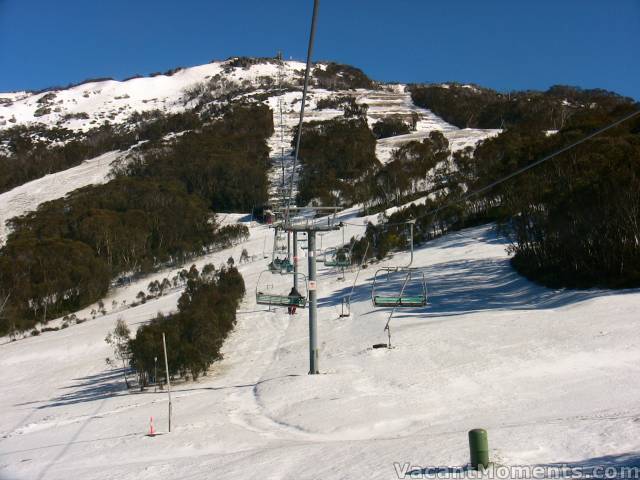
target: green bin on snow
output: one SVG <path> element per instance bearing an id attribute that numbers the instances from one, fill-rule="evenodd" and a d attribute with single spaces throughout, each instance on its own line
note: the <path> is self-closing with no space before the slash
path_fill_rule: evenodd
<path id="1" fill-rule="evenodd" d="M 486 430 L 482 429 L 474 429 L 469 431 L 468 435 L 469 437 L 470 459 L 471 468 L 477 469 L 481 466 L 486 469 L 489 464 L 489 457 L 488 438 Z"/>

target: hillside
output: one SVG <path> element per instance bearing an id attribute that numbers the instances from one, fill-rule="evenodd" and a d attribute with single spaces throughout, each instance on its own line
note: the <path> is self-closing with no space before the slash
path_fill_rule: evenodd
<path id="1" fill-rule="evenodd" d="M 281 157 L 285 158 L 285 177 L 289 175 L 292 159 L 292 132 L 299 119 L 301 91 L 299 86 L 305 64 L 295 61 L 284 61 L 280 67 L 274 59 L 255 60 L 238 58 L 174 71 L 170 74 L 119 81 L 112 80 L 90 81 L 73 87 L 36 93 L 26 92 L 0 93 L 0 129 L 0 133 L 19 126 L 36 131 L 28 136 L 47 145 L 53 144 L 38 132 L 60 129 L 68 132 L 68 138 L 80 138 L 103 126 L 128 131 L 135 127 L 139 114 L 177 114 L 252 96 L 262 99 L 272 110 L 275 130 L 268 143 L 271 150 L 270 195 L 272 203 L 278 203 L 281 194 L 282 174 Z M 358 103 L 369 105 L 367 119 L 370 126 L 382 118 L 398 116 L 407 119 L 413 114 L 418 114 L 416 131 L 406 135 L 380 139 L 377 143 L 376 155 L 383 164 L 388 161 L 393 149 L 413 140 L 422 140 L 432 131 L 442 131 L 449 140 L 453 151 L 474 145 L 481 140 L 497 134 L 500 130 L 459 129 L 443 121 L 428 110 L 414 106 L 406 85 L 398 84 L 366 89 L 322 88 L 322 81 L 310 88 L 305 121 L 323 121 L 344 115 L 341 109 L 316 109 L 317 101 L 343 95 L 354 96 Z M 58 198 L 74 189 L 104 181 L 109 169 L 106 159 L 110 162 L 125 156 L 129 150 L 86 159 L 84 164 L 33 179 L 31 183 L 1 193 L 0 218 L 0 244 L 4 242 L 6 220 L 34 209 L 43 201 Z M 318 63 L 318 70 L 327 69 L 327 63 Z M 50 113 L 38 112 L 44 106 Z"/>
<path id="2" fill-rule="evenodd" d="M 218 61 L 204 65 L 177 70 L 169 75 L 165 74 L 149 77 L 134 78 L 126 81 L 105 80 L 101 81 L 90 81 L 74 87 L 37 93 L 21 92 L 0 95 L 4 99 L 0 105 L 0 121 L 4 120 L 1 126 L 7 128 L 15 124 L 41 123 L 50 127 L 57 126 L 77 131 L 86 131 L 96 125 L 107 121 L 114 124 L 125 123 L 132 113 L 153 111 L 158 109 L 167 112 L 181 112 L 190 107 L 187 90 L 212 79 L 218 93 L 249 87 L 257 89 L 266 78 L 275 79 L 278 68 L 276 61 L 244 66 L 239 61 L 236 67 L 233 61 Z M 289 61 L 284 63 L 284 74 L 287 80 L 293 82 L 303 74 L 304 63 Z M 42 105 L 50 113 L 42 113 Z"/>
<path id="3" fill-rule="evenodd" d="M 365 473 L 370 478 L 396 478 L 393 462 L 427 467 L 463 465 L 467 462 L 466 430 L 483 426 L 490 432 L 491 456 L 502 465 L 547 465 L 570 462 L 585 470 L 595 462 L 619 466 L 635 463 L 638 385 L 630 380 L 637 377 L 638 354 L 634 346 L 640 335 L 636 312 L 640 299 L 638 291 L 619 293 L 595 290 L 579 292 L 547 290 L 525 281 L 510 269 L 504 241 L 485 226 L 450 235 L 416 252 L 416 263 L 428 278 L 430 303 L 426 310 L 408 309 L 392 321 L 394 350 L 373 350 L 370 345 L 387 340 L 383 330 L 388 311 L 372 309 L 369 297 L 374 267 L 362 272 L 353 299 L 353 315 L 338 319 L 339 299 L 350 287 L 355 271 L 339 282 L 335 272 L 320 268 L 320 376 L 307 376 L 307 323 L 304 311 L 292 317 L 256 305 L 251 293 L 267 259 L 239 267 L 249 292 L 241 307 L 238 325 L 224 348 L 225 359 L 197 383 L 174 384 L 174 431 L 166 435 L 166 393 L 149 391 L 125 393 L 120 372 L 104 366 L 104 357 L 110 354 L 103 338 L 119 316 L 134 328 L 160 312 L 173 310 L 179 292 L 63 330 L 0 346 L 0 363 L 5 370 L 0 442 L 2 478 L 68 478 L 70 474 L 98 478 L 210 478 L 212 472 L 259 478 L 345 478 Z M 252 253 L 261 253 L 266 227 L 252 227 L 250 242 L 199 261 L 219 264 L 246 247 Z M 132 299 L 147 281 L 113 291 L 104 303 Z M 151 415 L 163 436 L 145 437 Z M 340 233 L 323 236 L 325 246 L 339 242 Z M 408 254 L 399 254 L 383 264 L 405 263 Z M 323 463 L 308 464 L 309 457 L 322 455 Z M 361 227 L 349 227 L 349 235 L 361 231 Z M 274 277 L 276 285 L 287 277 Z"/>
<path id="4" fill-rule="evenodd" d="M 328 186 L 358 184 L 371 188 L 355 200 L 332 190 L 327 204 L 345 206 L 336 216 L 344 229 L 319 235 L 318 291 L 319 375 L 308 375 L 308 319 L 304 308 L 294 314 L 256 304 L 256 291 L 288 294 L 292 276 L 269 273 L 275 231 L 255 220 L 263 208 L 277 208 L 291 173 L 294 135 L 300 113 L 302 62 L 239 57 L 143 78 L 94 81 L 51 91 L 0 94 L 0 167 L 20 168 L 33 159 L 41 166 L 0 195 L 0 302 L 20 298 L 33 313 L 18 333 L 0 338 L 3 391 L 0 402 L 0 480 L 89 478 L 94 479 L 198 479 L 243 477 L 265 479 L 421 478 L 434 472 L 453 478 L 447 467 L 468 467 L 467 430 L 487 428 L 493 467 L 545 467 L 545 478 L 556 478 L 559 466 L 567 464 L 584 477 L 595 466 L 640 467 L 637 426 L 640 421 L 639 383 L 640 289 L 549 288 L 525 279 L 514 267 L 518 246 L 538 244 L 514 241 L 518 228 L 544 239 L 537 225 L 552 210 L 550 237 L 566 251 L 601 248 L 590 269 L 603 257 L 614 267 L 622 260 L 633 280 L 637 247 L 637 196 L 638 123 L 629 123 L 572 152 L 568 162 L 551 164 L 434 216 L 426 213 L 579 138 L 634 107 L 624 99 L 606 95 L 604 104 L 587 105 L 570 90 L 553 89 L 553 106 L 569 97 L 571 113 L 551 132 L 543 109 L 549 93 L 531 93 L 545 123 L 531 128 L 526 92 L 519 93 L 514 125 L 500 120 L 514 112 L 501 95 L 474 86 L 379 84 L 354 67 L 323 62 L 315 66 L 305 114 L 303 153 L 293 193 L 300 194 L 303 180 Z M 173 422 L 169 433 L 166 390 L 125 388 L 121 366 L 104 360 L 115 355 L 104 339 L 122 319 L 134 334 L 159 316 L 175 314 L 190 287 L 185 271 L 233 264 L 241 272 L 247 292 L 238 310 L 236 325 L 222 345 L 222 357 L 194 382 L 183 371 L 172 380 Z M 374 308 L 371 301 L 377 269 L 409 263 L 404 221 L 415 219 L 414 279 L 424 275 L 429 302 L 424 308 L 399 308 L 390 323 L 391 348 L 372 348 L 387 341 L 388 308 Z M 353 255 L 367 245 L 368 266 L 340 271 L 322 264 L 328 249 L 358 238 Z M 339 170 L 363 151 L 351 132 L 363 135 L 369 165 L 340 179 Z M 395 296 L 406 278 L 402 272 L 376 275 Z M 64 302 L 96 280 L 103 289 L 77 301 L 71 310 Z M 164 359 L 159 342 L 146 352 L 162 371 Z M 483 121 L 469 121 L 467 105 L 455 103 L 459 91 Z M 572 262 L 557 254 L 553 259 L 581 274 L 578 253 Z M 94 262 L 73 261 L 80 240 Z M 340 317 L 343 299 L 353 291 L 350 316 Z M 307 249 L 299 249 L 301 271 L 307 273 Z M 148 437 L 150 416 L 159 434 Z M 318 181 L 304 169 L 319 168 Z"/>

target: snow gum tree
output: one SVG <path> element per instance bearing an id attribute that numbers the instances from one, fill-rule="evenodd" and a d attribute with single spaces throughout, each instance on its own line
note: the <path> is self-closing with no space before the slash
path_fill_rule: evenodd
<path id="1" fill-rule="evenodd" d="M 130 388 L 126 372 L 126 363 L 130 356 L 129 339 L 130 341 L 130 330 L 129 328 L 122 318 L 118 318 L 114 330 L 108 333 L 108 334 L 105 338 L 105 342 L 113 348 L 114 357 L 118 362 L 122 362 L 122 366 L 124 379 L 127 389 Z M 109 364 L 111 362 L 107 359 Z"/>

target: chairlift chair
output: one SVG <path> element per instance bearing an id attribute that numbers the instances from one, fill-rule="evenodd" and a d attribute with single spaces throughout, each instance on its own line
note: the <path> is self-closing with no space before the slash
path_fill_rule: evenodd
<path id="1" fill-rule="evenodd" d="M 271 276 L 271 271 L 265 271 L 260 274 L 256 287 L 256 303 L 260 305 L 264 305 L 280 307 L 289 307 L 306 308 L 308 296 L 308 290 L 307 279 L 305 275 L 300 273 L 296 274 L 292 273 L 289 275 L 298 275 L 298 285 L 301 290 L 298 295 L 290 295 L 281 291 L 275 291 L 272 284 L 267 283 L 269 277 L 263 274 L 267 273 Z M 289 290 L 288 286 L 282 289 Z"/>
<path id="2" fill-rule="evenodd" d="M 427 303 L 427 294 L 426 281 L 423 272 L 411 266 L 414 258 L 413 229 L 415 221 L 411 221 L 406 224 L 410 227 L 409 235 L 410 251 L 410 259 L 408 264 L 404 266 L 388 267 L 382 268 L 376 271 L 374 278 L 372 289 L 372 302 L 375 307 L 424 307 Z M 392 276 L 396 276 L 392 282 L 391 278 Z"/>
<path id="3" fill-rule="evenodd" d="M 338 267 L 345 268 L 351 266 L 351 250 L 345 247 L 341 247 L 339 248 L 330 248 L 325 251 L 324 260 L 324 264 L 329 267 Z"/>
<path id="4" fill-rule="evenodd" d="M 423 272 L 415 269 L 391 268 L 383 268 L 376 271 L 372 288 L 372 302 L 375 307 L 424 307 L 427 303 L 427 296 L 426 281 Z M 393 274 L 397 274 L 393 280 L 391 278 Z"/>
<path id="5" fill-rule="evenodd" d="M 293 265 L 288 258 L 280 258 L 276 257 L 269 263 L 268 267 L 270 272 L 273 273 L 285 274 L 293 272 L 294 268 Z"/>
<path id="6" fill-rule="evenodd" d="M 276 226 L 274 233 L 274 241 L 272 253 L 272 259 L 268 266 L 269 270 L 273 273 L 278 273 L 282 274 L 286 273 L 290 273 L 294 270 L 292 262 L 288 257 L 288 255 L 283 256 L 278 256 L 278 253 L 286 253 L 288 250 L 286 244 L 286 235 L 284 231 L 277 227 Z"/>
<path id="7" fill-rule="evenodd" d="M 274 251 L 282 253 L 287 251 L 287 236 L 285 231 L 278 228 L 276 228 L 276 235 L 274 241 Z"/>

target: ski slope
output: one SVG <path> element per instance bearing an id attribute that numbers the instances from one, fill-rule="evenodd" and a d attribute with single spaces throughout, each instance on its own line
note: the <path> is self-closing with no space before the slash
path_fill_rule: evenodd
<path id="1" fill-rule="evenodd" d="M 297 61 L 284 61 L 280 67 L 277 62 L 267 60 L 244 67 L 233 66 L 232 59 L 177 70 L 173 73 L 131 79 L 123 81 L 110 80 L 89 82 L 68 88 L 61 88 L 39 93 L 25 92 L 0 93 L 0 130 L 19 125 L 29 126 L 37 123 L 49 128 L 62 127 L 78 132 L 84 132 L 107 123 L 115 125 L 125 124 L 135 112 L 141 113 L 157 110 L 166 113 L 182 112 L 195 106 L 195 102 L 188 92 L 206 85 L 213 95 L 244 88 L 253 88 L 255 93 L 263 93 L 269 84 L 271 89 L 280 84 L 297 84 L 302 80 L 305 64 Z M 376 155 L 382 163 L 388 162 L 394 149 L 411 140 L 421 140 L 434 130 L 442 131 L 449 140 L 453 151 L 469 146 L 474 147 L 480 140 L 497 134 L 500 130 L 460 129 L 448 124 L 428 110 L 414 106 L 405 84 L 396 84 L 373 90 L 360 89 L 356 90 L 330 91 L 310 86 L 305 121 L 327 120 L 343 114 L 341 109 L 316 110 L 317 100 L 333 96 L 346 95 L 355 96 L 358 102 L 369 104 L 368 121 L 370 125 L 387 116 L 399 116 L 409 120 L 412 114 L 418 114 L 417 130 L 411 134 L 378 140 Z M 281 196 L 282 172 L 282 158 L 284 154 L 285 178 L 292 172 L 292 133 L 299 120 L 301 92 L 284 92 L 281 99 L 277 91 L 265 100 L 274 112 L 275 132 L 268 142 L 274 167 L 270 173 L 271 184 L 270 197 L 276 199 Z M 317 62 L 316 67 L 323 68 L 327 63 Z M 283 108 L 280 116 L 280 100 Z"/>
<path id="2" fill-rule="evenodd" d="M 26 183 L 6 192 L 0 194 L 0 247 L 4 244 L 9 231 L 6 221 L 34 210 L 42 203 L 64 197 L 68 193 L 76 189 L 92 184 L 99 184 L 107 181 L 112 163 L 126 153 L 115 151 L 106 153 L 95 158 L 88 160 L 77 166 L 66 170 L 54 173 Z"/>
<path id="3" fill-rule="evenodd" d="M 429 110 L 414 105 L 405 84 L 393 84 L 378 90 L 368 90 L 364 89 L 337 91 L 330 91 L 311 87 L 305 111 L 305 122 L 329 120 L 343 115 L 342 109 L 330 109 L 316 110 L 318 100 L 336 96 L 355 96 L 357 103 L 368 104 L 367 121 L 371 128 L 375 122 L 390 116 L 399 117 L 407 122 L 411 121 L 413 115 L 417 115 L 416 131 L 410 133 L 376 140 L 376 157 L 383 164 L 390 162 L 394 151 L 410 141 L 421 141 L 429 136 L 432 131 L 439 131 L 447 138 L 452 152 L 464 149 L 468 147 L 473 148 L 481 141 L 499 134 L 501 129 L 461 129 L 447 123 Z M 268 98 L 267 103 L 273 112 L 274 122 L 274 133 L 268 140 L 271 156 L 272 167 L 269 173 L 270 187 L 269 194 L 272 204 L 277 205 L 282 197 L 283 177 L 286 196 L 288 195 L 289 181 L 293 166 L 293 132 L 299 121 L 301 92 L 288 92 L 280 96 L 275 95 Z M 294 185 L 293 198 L 298 191 Z M 295 175 L 299 175 L 299 166 Z"/>
<path id="4" fill-rule="evenodd" d="M 269 172 L 269 196 L 272 203 L 277 204 L 281 201 L 284 182 L 285 195 L 289 194 L 290 185 L 289 180 L 292 174 L 294 150 L 292 146 L 294 129 L 299 123 L 302 92 L 286 92 L 269 97 L 266 102 L 273 112 L 274 133 L 267 141 L 270 151 L 270 156 L 272 167 Z M 349 95 L 349 91 L 336 92 L 318 88 L 310 88 L 307 98 L 305 109 L 305 122 L 329 120 L 343 115 L 343 111 L 338 109 L 327 109 L 317 110 L 317 104 L 318 100 L 338 95 Z M 297 185 L 293 185 L 292 198 L 297 194 Z M 296 169 L 296 177 L 301 172 L 299 163 Z"/>
<path id="5" fill-rule="evenodd" d="M 257 88 L 265 77 L 275 78 L 278 68 L 276 63 L 264 63 L 252 65 L 247 68 L 228 68 L 229 61 L 215 61 L 208 64 L 181 69 L 171 75 L 158 75 L 150 77 L 135 78 L 123 81 L 111 80 L 84 83 L 73 87 L 38 93 L 24 92 L 0 93 L 0 129 L 18 125 L 26 125 L 40 123 L 50 127 L 59 126 L 78 131 L 85 131 L 105 123 L 118 124 L 126 122 L 132 113 L 159 110 L 170 113 L 183 111 L 191 106 L 185 97 L 186 90 L 204 82 L 211 82 L 215 88 L 223 88 L 231 84 L 245 84 Z M 295 61 L 285 61 L 283 70 L 287 80 L 297 79 L 304 68 L 304 63 Z M 50 113 L 40 115 L 37 110 L 43 106 L 49 106 Z M 54 95 L 50 100 L 43 97 L 50 94 Z"/>
<path id="6" fill-rule="evenodd" d="M 0 130 L 18 125 L 29 126 L 40 124 L 46 127 L 63 127 L 81 133 L 107 123 L 115 125 L 125 124 L 135 112 L 141 113 L 156 110 L 166 113 L 182 112 L 194 107 L 197 100 L 191 98 L 189 92 L 205 86 L 214 97 L 225 92 L 239 91 L 239 96 L 247 95 L 243 89 L 253 89 L 253 93 L 264 93 L 266 88 L 273 92 L 265 101 L 273 111 L 275 132 L 267 141 L 271 152 L 272 167 L 269 173 L 270 186 L 269 195 L 272 204 L 277 205 L 282 197 L 283 169 L 285 179 L 290 178 L 293 166 L 293 128 L 298 125 L 302 93 L 298 91 L 286 91 L 281 95 L 277 89 L 279 85 L 295 85 L 301 82 L 304 72 L 305 63 L 291 60 L 282 63 L 266 60 L 243 67 L 233 66 L 234 59 L 176 70 L 172 73 L 119 81 L 113 80 L 87 82 L 80 85 L 38 93 L 26 92 L 0 93 Z M 358 102 L 369 105 L 367 120 L 370 126 L 380 119 L 391 115 L 411 119 L 412 114 L 418 114 L 417 130 L 411 134 L 378 140 L 375 154 L 383 164 L 390 160 L 393 150 L 412 140 L 422 140 L 435 130 L 443 132 L 448 139 L 453 151 L 475 145 L 483 139 L 498 134 L 500 130 L 459 129 L 445 122 L 430 111 L 413 105 L 405 84 L 394 84 L 371 90 L 364 89 L 332 91 L 310 86 L 304 121 L 327 120 L 343 115 L 342 109 L 316 109 L 318 100 L 334 96 L 355 96 Z M 93 159 L 80 166 L 41 178 L 0 195 L 0 245 L 8 233 L 3 223 L 10 218 L 36 208 L 40 202 L 61 197 L 74 189 L 103 181 L 108 170 L 100 159 Z M 327 63 L 319 62 L 314 65 L 323 69 Z M 293 197 L 298 192 L 294 184 Z"/>
<path id="7" fill-rule="evenodd" d="M 360 272 L 349 318 L 339 318 L 341 298 L 349 292 L 357 272 L 348 272 L 341 282 L 337 271 L 319 267 L 320 376 L 308 376 L 308 339 L 306 310 L 292 317 L 254 304 L 256 281 L 270 259 L 271 230 L 253 224 L 249 241 L 198 260 L 195 265 L 220 264 L 245 249 L 258 260 L 240 266 L 248 292 L 238 314 L 238 324 L 224 346 L 224 359 L 213 366 L 207 378 L 174 385 L 174 430 L 167 434 L 167 393 L 125 391 L 120 371 L 109 368 L 103 360 L 112 354 L 103 339 L 121 316 L 134 330 L 158 314 L 174 311 L 181 289 L 133 308 L 127 308 L 152 280 L 173 276 L 176 271 L 164 271 L 113 291 L 104 299 L 108 314 L 91 319 L 94 304 L 76 313 L 87 322 L 14 342 L 0 338 L 0 365 L 4 374 L 0 407 L 0 480 L 89 478 L 94 479 L 198 479 L 243 477 L 261 479 L 398 478 L 397 464 L 408 466 L 405 473 L 428 467 L 462 466 L 468 461 L 466 431 L 475 427 L 488 428 L 492 459 L 500 465 L 544 466 L 571 461 L 582 469 L 595 464 L 632 465 L 640 462 L 637 426 L 640 421 L 638 341 L 640 337 L 640 291 L 555 291 L 533 285 L 516 274 L 509 265 L 505 242 L 489 227 L 474 228 L 436 240 L 416 252 L 414 263 L 428 278 L 429 304 L 426 308 L 402 310 L 391 322 L 393 349 L 371 349 L 372 344 L 385 342 L 388 310 L 371 308 L 371 282 L 377 265 Z M 94 82 L 55 92 L 50 114 L 35 116 L 43 94 L 0 93 L 0 128 L 37 122 L 83 131 L 106 121 L 121 123 L 134 111 L 181 111 L 189 107 L 184 98 L 185 90 L 224 73 L 224 62 L 217 62 L 164 75 L 121 82 Z M 384 164 L 402 143 L 425 138 L 433 130 L 443 131 L 454 150 L 471 146 L 499 130 L 456 129 L 429 111 L 414 105 L 402 84 L 383 89 L 334 92 L 311 88 L 305 121 L 329 119 L 342 114 L 342 110 L 315 110 L 317 99 L 348 93 L 369 106 L 369 125 L 388 115 L 419 116 L 416 133 L 378 140 L 376 155 Z M 49 175 L 0 195 L 0 245 L 7 235 L 4 221 L 83 186 L 106 181 L 110 165 L 121 153 L 111 152 L 66 171 Z M 266 100 L 274 112 L 275 133 L 269 140 L 274 167 L 270 173 L 272 197 L 278 195 L 280 156 L 284 149 L 286 177 L 291 169 L 291 133 L 298 120 L 301 92 L 287 92 L 283 98 L 284 113 L 281 132 L 277 95 Z M 278 65 L 268 63 L 233 69 L 222 75 L 238 83 L 247 82 L 257 88 L 264 77 L 278 77 Z M 349 224 L 345 237 L 364 233 L 364 219 L 349 210 L 340 214 Z M 289 81 L 300 77 L 304 64 L 285 61 L 284 75 Z M 273 288 L 289 291 L 289 277 L 269 276 Z M 319 242 L 325 248 L 341 242 L 341 232 L 324 235 Z M 406 264 L 409 254 L 400 253 L 380 265 Z M 162 435 L 145 437 L 151 415 Z M 220 218 L 225 223 L 241 220 L 241 214 Z"/>
<path id="8" fill-rule="evenodd" d="M 497 135 L 502 131 L 498 129 L 479 129 L 469 128 L 461 129 L 446 122 L 429 110 L 415 105 L 412 100 L 411 95 L 406 89 L 406 85 L 399 84 L 390 86 L 385 90 L 365 93 L 358 100 L 369 105 L 368 122 L 370 126 L 380 119 L 390 116 L 397 116 L 410 122 L 413 113 L 419 118 L 414 132 L 387 138 L 379 139 L 376 146 L 376 156 L 383 163 L 390 162 L 393 150 L 411 141 L 421 141 L 429 136 L 431 131 L 439 131 L 448 139 L 452 153 L 467 147 L 475 148 L 478 142 Z"/>
<path id="9" fill-rule="evenodd" d="M 120 315 L 134 329 L 160 312 L 174 309 L 180 292 L 65 329 L 0 345 L 3 391 L 0 401 L 0 479 L 203 479 L 218 478 L 295 479 L 398 478 L 394 463 L 428 467 L 463 465 L 468 461 L 466 430 L 476 427 L 488 428 L 492 460 L 502 465 L 546 465 L 569 461 L 585 468 L 595 463 L 630 464 L 638 460 L 640 410 L 639 291 L 555 291 L 530 284 L 511 269 L 504 242 L 489 226 L 470 229 L 441 238 L 417 250 L 414 264 L 428 276 L 429 307 L 403 310 L 391 321 L 393 349 L 371 349 L 372 344 L 387 341 L 383 330 L 389 310 L 371 308 L 370 283 L 377 265 L 362 271 L 352 301 L 352 316 L 338 318 L 340 299 L 350 288 L 355 272 L 340 281 L 335 271 L 319 267 L 319 303 L 320 375 L 308 376 L 308 339 L 306 311 L 291 317 L 255 304 L 253 294 L 257 278 L 269 260 L 260 255 L 273 234 L 263 226 L 252 226 L 248 242 L 199 260 L 219 264 L 246 248 L 260 260 L 239 267 L 249 291 L 239 311 L 237 327 L 224 345 L 224 359 L 199 381 L 173 385 L 173 432 L 167 433 L 167 393 L 124 391 L 121 373 L 106 366 L 103 359 L 111 354 L 103 339 Z M 133 297 L 153 278 L 148 278 L 112 292 L 104 304 Z M 363 232 L 362 220 L 347 210 L 347 237 Z M 341 242 L 340 231 L 322 236 L 324 248 Z M 409 255 L 405 251 L 380 265 L 406 264 Z M 162 436 L 145 436 L 152 415 Z M 290 278 L 274 275 L 270 280 L 288 291 Z"/>

